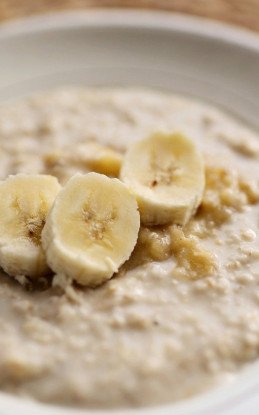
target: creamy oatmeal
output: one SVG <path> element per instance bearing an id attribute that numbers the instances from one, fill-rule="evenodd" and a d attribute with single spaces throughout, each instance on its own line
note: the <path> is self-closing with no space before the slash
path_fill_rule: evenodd
<path id="1" fill-rule="evenodd" d="M 201 205 L 196 214 L 183 228 L 175 225 L 160 227 L 141 227 L 137 244 L 130 259 L 110 281 L 95 289 L 88 289 L 75 285 L 62 288 L 62 277 L 40 278 L 34 283 L 24 276 L 14 278 L 1 274 L 0 283 L 0 389 L 4 391 L 46 402 L 85 407 L 135 407 L 165 403 L 188 397 L 225 381 L 246 364 L 259 356 L 259 206 L 259 141 L 257 136 L 242 124 L 208 105 L 179 97 L 150 91 L 129 89 L 103 90 L 64 89 L 3 106 L 0 110 L 0 178 L 21 172 L 53 174 L 63 184 L 76 172 L 95 171 L 117 177 L 123 155 L 129 144 L 157 131 L 172 132 L 181 131 L 196 143 L 204 155 L 206 166 L 206 186 Z"/>

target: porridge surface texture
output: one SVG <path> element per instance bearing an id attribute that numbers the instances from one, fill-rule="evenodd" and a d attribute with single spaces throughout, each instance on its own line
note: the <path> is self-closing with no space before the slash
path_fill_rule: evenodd
<path id="1" fill-rule="evenodd" d="M 132 89 L 77 89 L 65 88 L 3 105 L 0 109 L 0 179 L 15 173 L 47 173 L 57 176 L 62 185 L 75 171 L 85 173 L 94 169 L 90 149 L 100 145 L 116 155 L 118 163 L 130 143 L 156 132 L 181 132 L 192 138 L 205 156 L 207 183 L 203 201 L 196 215 L 184 229 L 176 227 L 154 229 L 142 228 L 139 235 L 139 241 L 132 257 L 110 281 L 97 289 L 87 289 L 70 285 L 61 291 L 62 277 L 54 277 L 54 285 L 42 291 L 38 289 L 27 290 L 23 285 L 2 273 L 0 280 L 0 390 L 46 402 L 85 407 L 134 407 L 164 403 L 188 397 L 230 378 L 246 363 L 255 360 L 259 354 L 259 211 L 258 207 L 259 159 L 259 138 L 245 126 L 206 104 L 189 99 L 146 90 Z M 22 277 L 16 278 L 22 283 L 26 280 Z M 119 174 L 116 167 L 112 175 Z"/>

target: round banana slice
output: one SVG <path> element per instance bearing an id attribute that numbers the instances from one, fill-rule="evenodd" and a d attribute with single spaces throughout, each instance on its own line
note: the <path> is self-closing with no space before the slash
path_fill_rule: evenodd
<path id="1" fill-rule="evenodd" d="M 155 134 L 155 135 L 137 142 L 131 146 L 125 156 L 121 171 L 120 177 L 136 196 L 138 202 L 140 213 L 142 223 L 149 225 L 162 225 L 172 223 L 184 225 L 195 212 L 201 201 L 205 184 L 205 180 L 204 165 L 202 156 L 192 141 L 180 134 Z"/>
<path id="2" fill-rule="evenodd" d="M 0 182 L 0 265 L 6 273 L 13 276 L 24 275 L 31 277 L 39 277 L 49 272 L 44 253 L 41 246 L 41 232 L 46 220 L 46 217 L 53 203 L 55 198 L 61 187 L 55 177 L 46 175 L 31 175 L 19 174 L 14 176 L 10 176 L 4 181 Z"/>
<path id="3" fill-rule="evenodd" d="M 62 274 L 82 285 L 96 286 L 109 279 L 129 257 L 136 243 L 140 224 L 140 219 L 136 200 L 124 184 L 117 179 L 112 179 L 97 173 L 89 173 L 85 175 L 77 174 L 70 179 L 58 196 L 48 217 L 42 236 L 43 246 L 45 250 L 49 266 L 58 274 Z"/>

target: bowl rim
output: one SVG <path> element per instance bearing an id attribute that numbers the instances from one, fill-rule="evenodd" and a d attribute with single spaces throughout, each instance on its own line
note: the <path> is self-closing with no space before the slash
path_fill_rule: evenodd
<path id="1" fill-rule="evenodd" d="M 230 24 L 205 17 L 190 15 L 168 11 L 157 10 L 113 8 L 90 8 L 92 9 L 58 11 L 14 19 L 0 22 L 0 40 L 22 34 L 27 34 L 55 29 L 80 27 L 84 26 L 93 27 L 101 25 L 105 28 L 111 27 L 120 28 L 148 28 L 152 27 L 152 30 L 175 30 L 179 32 L 186 32 L 229 43 L 259 51 L 259 31 L 258 33 L 251 30 L 234 24 Z"/>

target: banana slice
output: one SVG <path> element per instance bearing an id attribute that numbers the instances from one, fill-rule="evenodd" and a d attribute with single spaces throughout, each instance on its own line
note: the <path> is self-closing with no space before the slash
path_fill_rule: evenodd
<path id="1" fill-rule="evenodd" d="M 72 169 L 82 172 L 94 171 L 108 176 L 117 177 L 119 174 L 123 157 L 121 153 L 99 143 L 95 142 L 88 142 L 80 145 L 71 153 L 70 149 L 61 150 L 61 149 L 52 150 L 52 151 L 44 154 L 43 159 L 47 172 L 58 176 L 60 179 L 67 178 L 67 172 Z"/>
<path id="2" fill-rule="evenodd" d="M 88 165 L 90 169 L 98 173 L 104 174 L 110 176 L 117 177 L 119 174 L 122 162 L 123 156 L 118 152 L 110 148 L 95 142 L 93 143 L 89 142 L 86 147 L 84 156 L 81 152 L 81 157 Z"/>
<path id="3" fill-rule="evenodd" d="M 195 146 L 191 141 L 180 134 L 157 134 L 140 141 L 131 146 L 126 154 L 121 170 L 121 178 L 128 186 L 136 196 L 138 202 L 142 222 L 147 225 L 159 225 L 173 223 L 184 225 L 195 212 L 201 201 L 205 184 L 205 178 L 203 158 Z"/>
<path id="4" fill-rule="evenodd" d="M 61 187 L 55 177 L 44 175 L 31 175 L 19 174 L 15 176 L 10 176 L 4 181 L 0 182 L 0 265 L 6 273 L 13 276 L 24 275 L 32 277 L 38 277 L 46 274 L 49 270 L 41 244 L 41 232 L 46 220 L 46 217 L 52 205 L 55 198 Z"/>
<path id="5" fill-rule="evenodd" d="M 85 175 L 77 174 L 70 179 L 58 196 L 48 217 L 42 236 L 42 242 L 46 253 L 48 265 L 57 273 L 65 275 L 68 279 L 72 279 L 83 285 L 96 286 L 109 279 L 129 257 L 136 243 L 140 224 L 140 219 L 136 200 L 124 184 L 117 179 L 112 179 L 97 173 L 89 173 Z"/>

